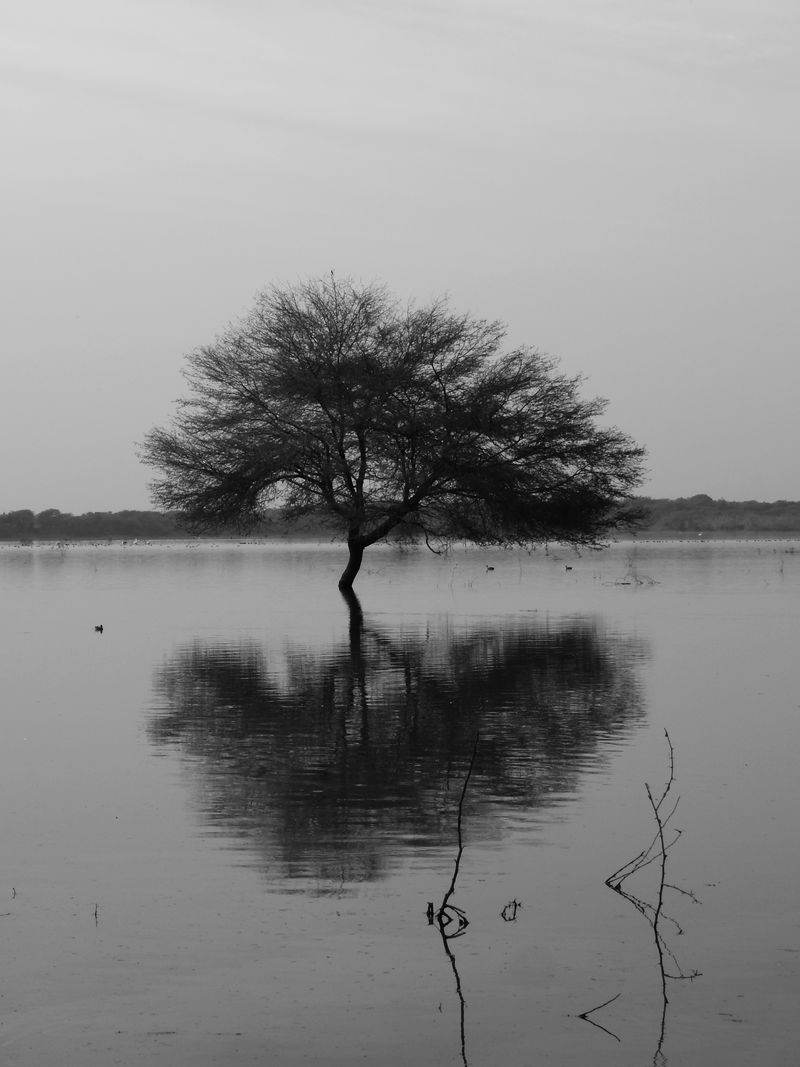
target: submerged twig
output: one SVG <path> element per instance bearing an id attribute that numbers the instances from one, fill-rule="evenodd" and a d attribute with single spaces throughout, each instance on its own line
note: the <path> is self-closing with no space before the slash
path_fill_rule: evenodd
<path id="1" fill-rule="evenodd" d="M 666 944 L 661 927 L 662 919 L 671 923 L 679 934 L 683 932 L 679 922 L 664 912 L 665 890 L 670 889 L 687 896 L 695 902 L 699 902 L 693 891 L 683 889 L 666 880 L 667 855 L 680 838 L 682 831 L 671 827 L 669 840 L 667 833 L 669 824 L 677 809 L 680 797 L 668 804 L 675 777 L 674 748 L 669 734 L 666 729 L 664 733 L 669 749 L 669 775 L 657 800 L 649 784 L 645 782 L 645 788 L 656 825 L 656 831 L 649 845 L 605 880 L 606 885 L 629 901 L 648 921 L 653 929 L 662 980 L 662 987 L 666 999 L 666 978 L 681 979 L 697 977 L 699 972 L 683 973 L 674 955 Z M 623 887 L 628 879 L 652 864 L 658 864 L 659 877 L 655 904 L 651 903 L 636 896 Z M 678 974 L 667 973 L 664 963 L 666 955 L 674 961 Z M 669 809 L 665 815 L 663 811 L 666 805 Z"/>
<path id="2" fill-rule="evenodd" d="M 500 913 L 502 919 L 506 922 L 516 921 L 518 909 L 522 907 L 521 902 L 513 899 L 505 905 Z"/>
<path id="3" fill-rule="evenodd" d="M 579 1014 L 577 1018 L 580 1018 L 601 1030 L 621 1043 L 621 1038 L 617 1035 L 589 1017 L 589 1016 L 605 1007 L 619 998 L 622 994 L 618 993 L 602 1003 L 593 1008 Z"/>
<path id="4" fill-rule="evenodd" d="M 433 925 L 435 920 L 454 977 L 459 1006 L 461 1059 L 464 1067 L 468 1067 L 466 1052 L 466 1031 L 465 1027 L 466 1005 L 455 957 L 449 943 L 453 939 L 464 934 L 469 922 L 464 911 L 450 902 L 455 890 L 464 848 L 462 832 L 463 807 L 469 782 L 475 762 L 480 734 L 476 733 L 474 745 L 458 803 L 457 828 L 458 849 L 451 881 L 437 912 L 432 901 L 427 905 L 427 917 L 429 924 Z"/>
<path id="5" fill-rule="evenodd" d="M 458 806 L 457 823 L 457 830 L 458 848 L 451 882 L 444 896 L 437 914 L 440 927 L 447 925 L 454 920 L 448 916 L 448 911 L 454 913 L 459 922 L 459 927 L 456 932 L 448 934 L 449 937 L 460 935 L 468 924 L 466 917 L 462 911 L 449 905 L 450 900 L 455 890 L 461 860 L 464 849 L 462 833 L 462 825 L 463 807 L 469 782 L 475 762 L 479 740 L 479 732 L 477 732 L 468 768 L 463 784 Z"/>
<path id="6" fill-rule="evenodd" d="M 649 784 L 645 782 L 645 788 L 657 830 L 648 846 L 605 879 L 605 884 L 633 905 L 651 926 L 655 945 L 660 978 L 662 1010 L 659 1036 L 653 1060 L 653 1064 L 662 1063 L 668 1001 L 667 980 L 693 979 L 701 974 L 698 970 L 685 973 L 667 942 L 662 928 L 664 921 L 671 924 L 679 935 L 683 933 L 680 923 L 664 911 L 665 891 L 670 889 L 688 897 L 695 902 L 699 902 L 693 891 L 680 888 L 667 880 L 667 855 L 680 838 L 682 830 L 668 827 L 681 799 L 671 800 L 670 795 L 675 779 L 675 763 L 674 750 L 669 733 L 664 730 L 669 750 L 669 774 L 660 795 L 656 798 Z M 625 885 L 628 879 L 651 865 L 656 865 L 659 873 L 655 903 L 650 902 L 633 894 Z M 617 999 L 613 998 L 579 1016 L 594 1025 L 599 1025 L 587 1016 Z"/>

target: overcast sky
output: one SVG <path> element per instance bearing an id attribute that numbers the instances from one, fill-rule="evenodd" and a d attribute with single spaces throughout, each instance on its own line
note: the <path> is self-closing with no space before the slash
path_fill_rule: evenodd
<path id="1" fill-rule="evenodd" d="M 649 449 L 649 495 L 800 499 L 800 299 L 796 291 L 800 243 L 799 4 L 794 0 L 74 0 L 2 1 L 0 27 L 2 166 L 2 350 L 0 510 L 54 508 L 74 512 L 149 507 L 150 472 L 136 460 L 136 444 L 153 425 L 164 423 L 183 390 L 183 357 L 246 312 L 259 288 L 329 272 L 385 282 L 404 300 L 449 295 L 453 308 L 508 323 L 510 344 L 525 342 L 560 358 L 564 371 L 586 375 L 585 394 L 609 398 L 608 417 Z"/>

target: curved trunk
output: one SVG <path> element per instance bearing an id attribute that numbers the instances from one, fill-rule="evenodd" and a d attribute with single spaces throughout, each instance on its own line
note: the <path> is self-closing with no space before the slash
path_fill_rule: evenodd
<path id="1" fill-rule="evenodd" d="M 363 557 L 364 549 L 364 544 L 360 541 L 354 541 L 348 540 L 349 558 L 348 563 L 339 580 L 338 584 L 339 590 L 347 590 L 351 589 L 354 581 L 360 569 Z"/>

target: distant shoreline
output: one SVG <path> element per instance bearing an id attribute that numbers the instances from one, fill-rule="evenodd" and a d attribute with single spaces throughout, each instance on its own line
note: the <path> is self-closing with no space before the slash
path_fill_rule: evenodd
<path id="1" fill-rule="evenodd" d="M 64 551 L 69 548 L 143 548 L 173 545 L 177 547 L 208 546 L 247 547 L 274 546 L 345 547 L 344 537 L 329 537 L 307 534 L 225 535 L 210 536 L 185 534 L 167 537 L 132 539 L 106 538 L 45 538 L 22 540 L 0 537 L 0 550 L 49 548 Z M 694 535 L 678 531 L 647 532 L 643 534 L 630 534 L 600 541 L 596 549 L 589 546 L 573 546 L 583 553 L 599 551 L 618 545 L 628 546 L 665 544 L 706 545 L 739 543 L 743 544 L 800 542 L 800 531 L 761 531 L 750 533 L 741 533 L 718 531 L 708 535 Z M 424 547 L 424 540 L 404 541 L 395 539 L 377 543 L 372 550 L 403 547 L 407 548 Z M 535 543 L 544 550 L 546 545 L 553 549 L 567 549 L 573 547 L 568 543 L 552 541 Z M 497 551 L 507 547 L 512 551 L 523 546 L 481 545 L 475 542 L 473 547 Z M 458 547 L 468 547 L 471 543 L 458 540 L 452 543 Z"/>
<path id="2" fill-rule="evenodd" d="M 0 514 L 0 542 L 28 543 L 181 540 L 210 540 L 246 538 L 287 541 L 310 540 L 338 540 L 342 537 L 325 516 L 307 515 L 291 520 L 284 519 L 279 510 L 268 511 L 259 526 L 245 533 L 230 528 L 214 533 L 196 535 L 181 527 L 180 516 L 172 513 L 149 511 L 92 512 L 76 515 L 52 509 L 37 513 L 26 509 Z M 635 500 L 647 511 L 648 519 L 629 535 L 631 540 L 754 539 L 800 537 L 800 501 L 752 502 L 717 501 L 703 494 L 687 498 L 667 499 L 640 497 Z M 629 539 L 623 535 L 615 540 Z"/>

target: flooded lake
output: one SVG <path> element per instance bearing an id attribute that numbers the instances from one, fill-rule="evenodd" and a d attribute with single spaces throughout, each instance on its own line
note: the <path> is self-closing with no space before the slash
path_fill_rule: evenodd
<path id="1" fill-rule="evenodd" d="M 345 559 L 342 546 L 214 543 L 0 547 L 2 710 L 0 857 L 0 1065 L 435 1065 L 703 1065 L 785 1065 L 794 1059 L 800 977 L 800 542 L 619 543 L 599 552 L 454 549 L 439 558 L 424 549 L 370 548 L 351 603 L 335 587 Z M 605 881 L 638 857 L 640 868 L 619 883 Z"/>

